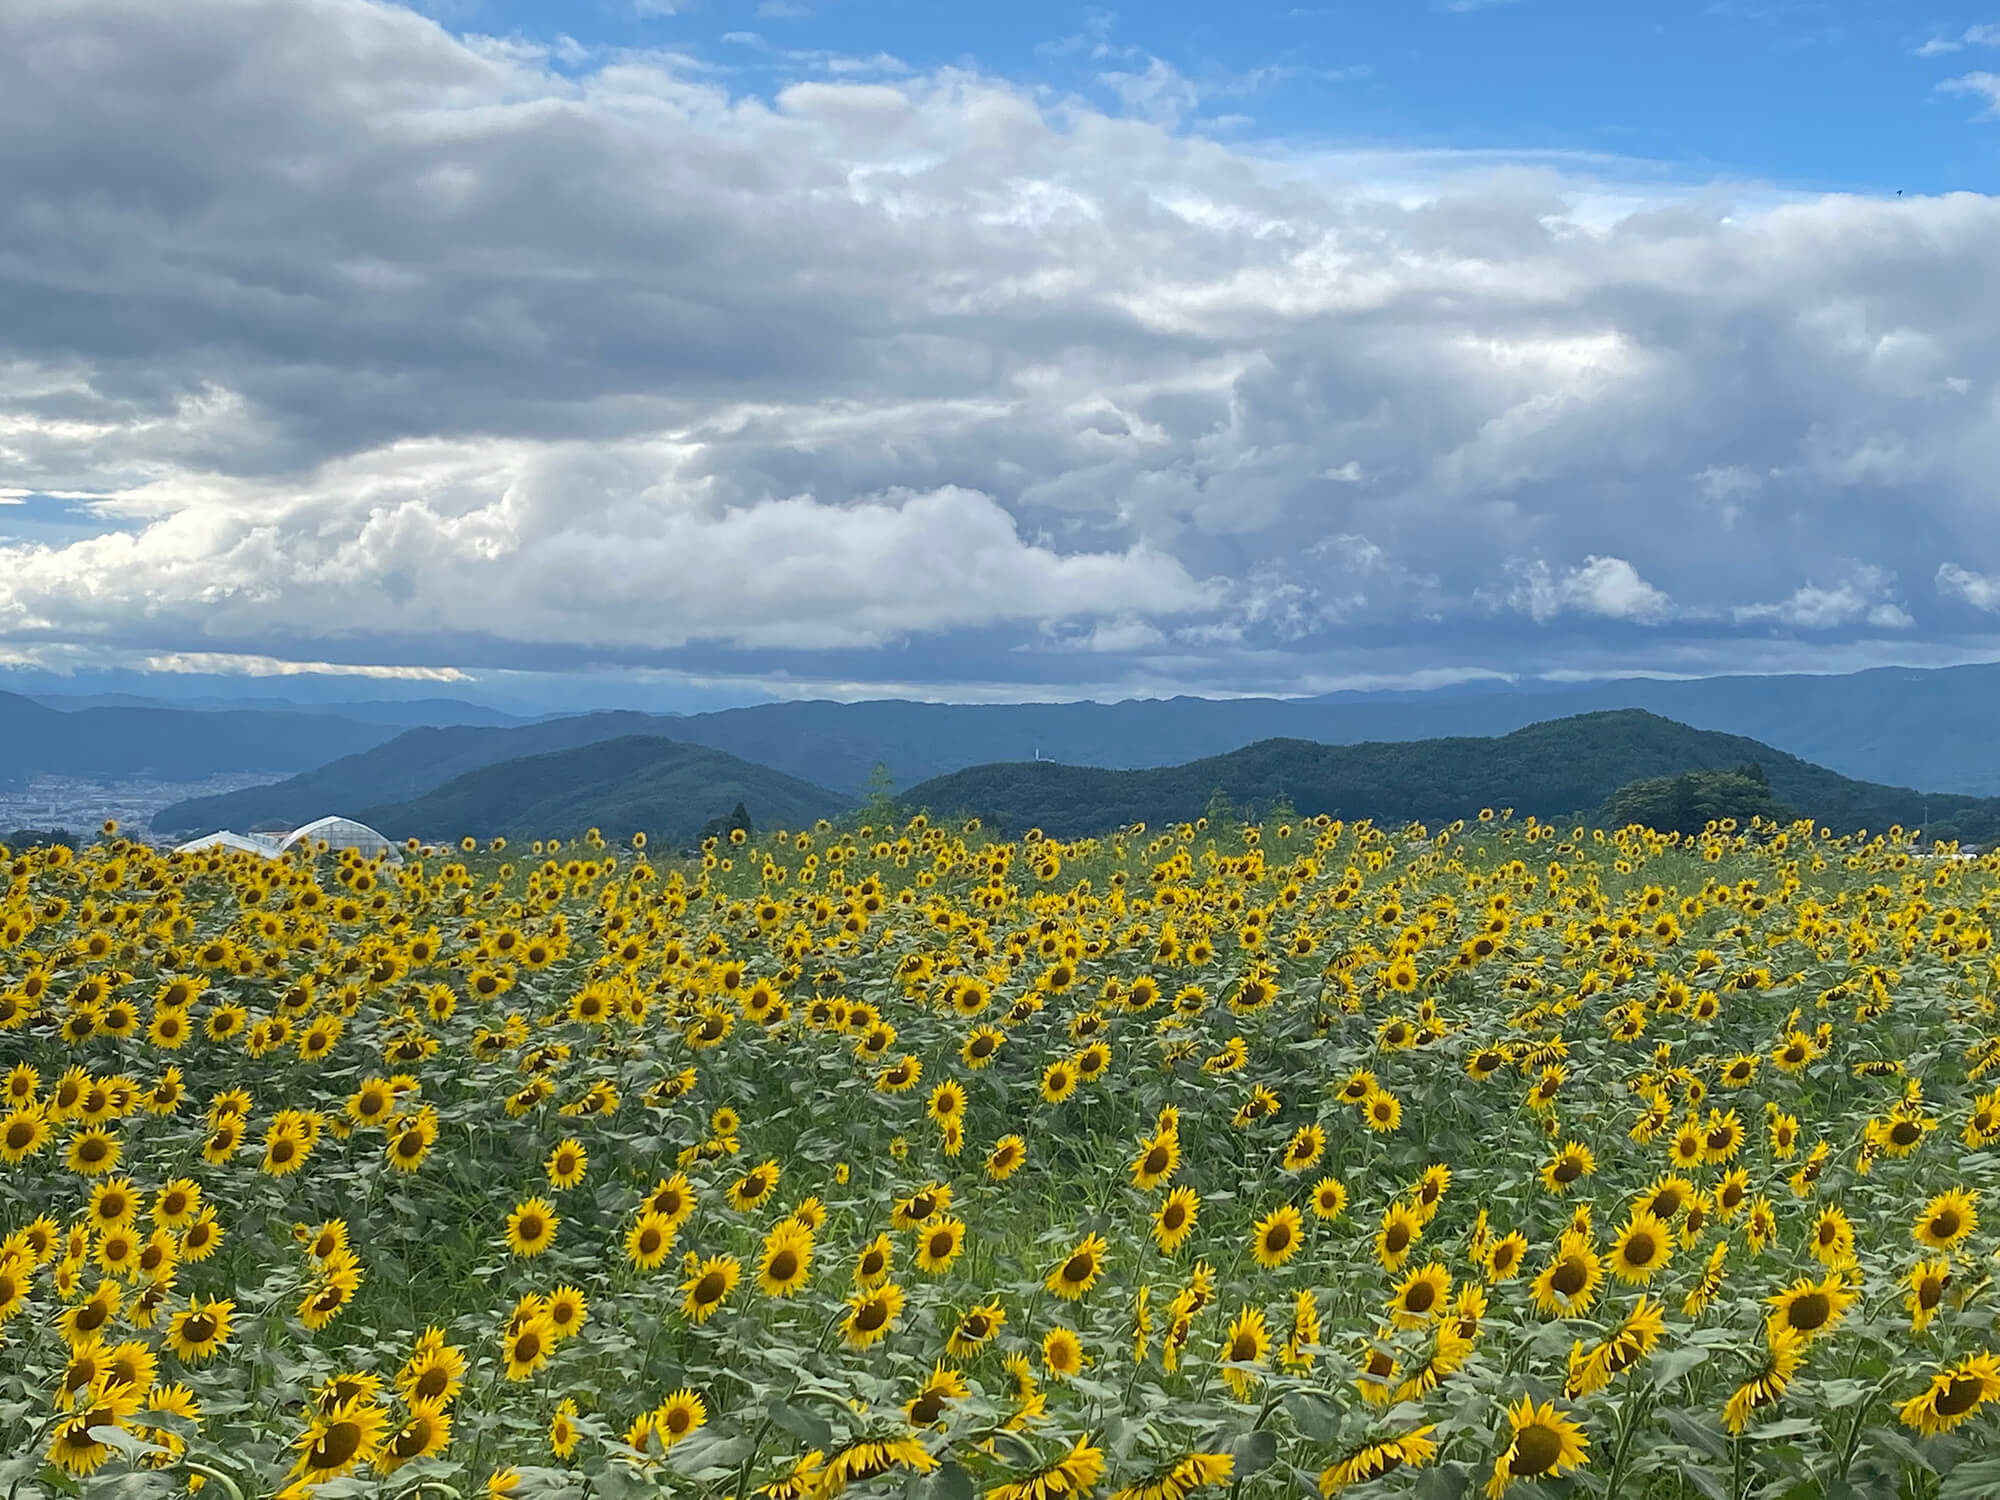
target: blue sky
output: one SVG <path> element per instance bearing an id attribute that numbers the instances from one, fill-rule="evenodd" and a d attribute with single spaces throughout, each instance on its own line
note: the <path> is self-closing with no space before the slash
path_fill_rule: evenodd
<path id="1" fill-rule="evenodd" d="M 1764 177 L 1792 186 L 1927 193 L 1989 189 L 2000 161 L 2000 129 L 1967 129 L 1984 101 L 1938 85 L 1981 68 L 2000 68 L 2000 28 L 1986 45 L 1965 41 L 1998 13 L 1990 7 L 1856 0 L 1451 0 L 1221 6 L 1168 0 L 1121 8 L 1048 2 L 954 5 L 853 0 L 690 0 L 677 4 L 456 0 L 436 11 L 457 27 L 614 46 L 680 48 L 728 70 L 749 89 L 823 70 L 831 59 L 893 58 L 919 72 L 954 66 L 986 70 L 1111 103 L 1117 95 L 1104 74 L 1139 72 L 1156 57 L 1205 94 L 1188 124 L 1233 135 L 1412 148 L 1575 151 L 1642 158 L 1703 176 Z"/>
<path id="2" fill-rule="evenodd" d="M 131 673 L 184 684 L 316 675 L 661 707 L 801 695 L 998 699 L 1236 693 L 1944 664 L 2000 658 L 2000 195 L 2000 7 L 1726 3 L 1069 7 L 739 0 L 533 5 L 520 0 L 56 0 L 0 9 L 0 180 L 10 184 L 9 254 L 0 258 L 0 670 Z"/>

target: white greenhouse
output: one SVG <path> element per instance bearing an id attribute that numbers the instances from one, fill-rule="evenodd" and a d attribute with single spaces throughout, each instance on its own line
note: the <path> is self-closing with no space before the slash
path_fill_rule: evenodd
<path id="1" fill-rule="evenodd" d="M 334 815 L 320 818 L 295 829 L 282 840 L 280 850 L 287 850 L 303 842 L 308 851 L 321 844 L 334 851 L 351 849 L 368 858 L 384 857 L 391 863 L 401 863 L 400 851 L 386 836 L 365 824 L 342 816 Z"/>
<path id="2" fill-rule="evenodd" d="M 228 830 L 219 830 L 208 835 L 184 842 L 175 846 L 175 852 L 189 853 L 216 850 L 257 854 L 266 857 L 274 857 L 281 851 L 277 836 L 239 834 Z"/>

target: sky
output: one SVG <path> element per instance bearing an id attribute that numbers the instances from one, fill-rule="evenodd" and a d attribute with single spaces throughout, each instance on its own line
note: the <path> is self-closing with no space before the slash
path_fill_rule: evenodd
<path id="1" fill-rule="evenodd" d="M 413 8 L 355 0 L 14 0 L 0 26 L 0 669 L 176 682 L 329 682 L 675 708 L 790 696 L 1010 699 L 1336 691 L 1485 681 L 1853 669 L 2000 659 L 2000 8 L 1913 4 L 1520 0 L 1300 5 L 948 6 L 842 0 L 438 0 Z"/>

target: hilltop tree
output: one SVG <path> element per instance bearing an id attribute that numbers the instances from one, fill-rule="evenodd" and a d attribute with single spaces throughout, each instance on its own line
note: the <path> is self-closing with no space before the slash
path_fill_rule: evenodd
<path id="1" fill-rule="evenodd" d="M 1599 817 L 1605 826 L 1616 828 L 1638 823 L 1664 833 L 1699 834 L 1709 823 L 1731 818 L 1746 826 L 1754 816 L 1778 823 L 1792 822 L 1799 814 L 1774 796 L 1762 766 L 1752 761 L 1732 770 L 1685 772 L 1678 775 L 1635 780 L 1618 789 L 1606 801 Z"/>

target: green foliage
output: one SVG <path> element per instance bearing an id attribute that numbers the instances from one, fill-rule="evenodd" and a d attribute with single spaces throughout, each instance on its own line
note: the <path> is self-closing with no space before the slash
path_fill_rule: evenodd
<path id="1" fill-rule="evenodd" d="M 738 801 L 728 815 L 711 819 L 699 830 L 698 839 L 705 842 L 710 837 L 727 838 L 732 831 L 740 830 L 747 836 L 754 834 L 754 827 L 743 802 Z"/>
<path id="2" fill-rule="evenodd" d="M 867 782 L 863 813 L 866 820 L 876 822 L 886 821 L 893 816 L 895 784 L 891 770 L 886 763 L 878 761 L 871 770 Z"/>
<path id="3" fill-rule="evenodd" d="M 79 847 L 77 836 L 65 828 L 18 828 L 6 836 L 5 844 L 8 849 L 18 851 L 36 847 L 55 846 L 59 845 L 73 849 Z"/>
<path id="4" fill-rule="evenodd" d="M 1607 799 L 1598 821 L 1613 829 L 1638 824 L 1661 832 L 1700 833 L 1709 823 L 1732 819 L 1746 827 L 1753 817 L 1781 824 L 1795 821 L 1800 814 L 1775 797 L 1760 764 L 1754 762 L 1731 771 L 1684 772 L 1677 776 L 1646 778 L 1628 783 Z"/>

